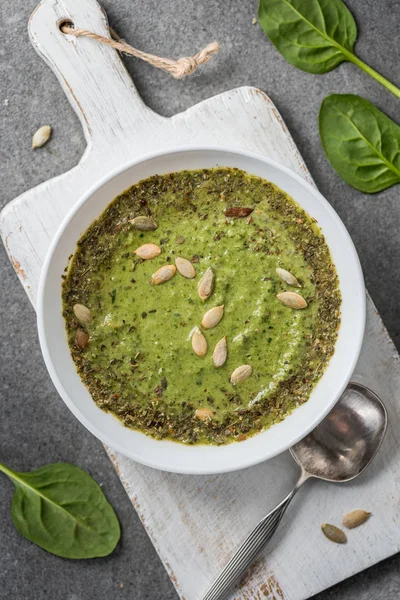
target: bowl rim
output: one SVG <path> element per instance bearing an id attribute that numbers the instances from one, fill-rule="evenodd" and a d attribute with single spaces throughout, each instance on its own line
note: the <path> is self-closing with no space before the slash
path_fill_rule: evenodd
<path id="1" fill-rule="evenodd" d="M 150 160 L 178 153 L 197 152 L 205 152 L 230 153 L 268 164 L 279 170 L 302 186 L 323 205 L 330 217 L 343 232 L 351 249 L 356 268 L 357 275 L 356 288 L 365 289 L 363 274 L 357 251 L 346 227 L 332 206 L 316 187 L 290 168 L 260 153 L 244 150 L 235 146 L 203 145 L 198 144 L 174 147 L 154 152 L 149 152 L 136 159 L 127 161 L 94 183 L 81 197 L 68 212 L 54 235 L 45 257 L 40 276 L 37 298 L 37 323 L 39 339 L 42 353 L 46 366 L 54 385 L 64 402 L 79 421 L 104 444 L 127 457 L 143 465 L 170 472 L 196 475 L 226 473 L 253 466 L 279 455 L 301 440 L 321 422 L 334 406 L 347 386 L 353 373 L 359 357 L 364 337 L 366 317 L 366 302 L 365 293 L 361 295 L 361 302 L 359 308 L 359 318 L 357 337 L 353 341 L 353 354 L 342 377 L 342 383 L 337 388 L 331 400 L 317 416 L 310 420 L 309 424 L 299 433 L 272 449 L 267 448 L 263 456 L 250 457 L 248 452 L 243 453 L 243 458 L 234 465 L 223 467 L 188 467 L 179 465 L 175 467 L 161 460 L 157 464 L 134 451 L 129 451 L 116 440 L 101 432 L 95 424 L 83 414 L 78 406 L 71 398 L 58 376 L 47 342 L 43 306 L 47 280 L 51 267 L 53 256 L 70 223 L 86 202 L 106 184 L 126 171 Z M 263 430 L 248 438 L 253 439 L 263 434 Z M 99 216 L 114 199 L 113 197 L 101 210 Z M 213 446 L 213 448 L 227 448 L 229 445 Z M 183 444 L 178 445 L 184 448 L 194 448 Z"/>

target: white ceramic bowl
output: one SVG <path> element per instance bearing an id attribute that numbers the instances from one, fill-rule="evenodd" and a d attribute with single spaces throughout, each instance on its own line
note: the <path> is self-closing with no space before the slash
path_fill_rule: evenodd
<path id="1" fill-rule="evenodd" d="M 41 347 L 49 373 L 59 393 L 74 415 L 95 435 L 106 444 L 130 458 L 148 466 L 179 473 L 204 474 L 226 472 L 250 466 L 278 455 L 309 433 L 333 407 L 349 381 L 358 358 L 362 343 L 365 321 L 365 292 L 361 268 L 353 243 L 339 217 L 320 193 L 298 175 L 287 168 L 263 156 L 227 148 L 187 148 L 179 150 L 153 154 L 124 166 L 102 180 L 80 200 L 62 224 L 50 248 L 43 267 L 38 296 L 38 328 Z M 156 174 L 163 174 L 184 169 L 211 168 L 219 165 L 239 168 L 273 182 L 292 197 L 312 216 L 317 219 L 329 246 L 339 277 L 342 296 L 342 318 L 335 352 L 325 372 L 306 403 L 297 409 L 282 422 L 242 442 L 221 446 L 189 446 L 169 441 L 157 441 L 141 433 L 124 427 L 115 417 L 99 409 L 92 399 L 77 373 L 69 351 L 62 311 L 61 278 L 69 257 L 76 249 L 76 242 L 93 221 L 119 193 L 141 180 Z"/>

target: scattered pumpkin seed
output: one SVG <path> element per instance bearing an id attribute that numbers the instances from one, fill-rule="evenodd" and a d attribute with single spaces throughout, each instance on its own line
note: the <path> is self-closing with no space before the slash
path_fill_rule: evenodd
<path id="1" fill-rule="evenodd" d="M 164 265 L 157 270 L 152 276 L 151 281 L 152 285 L 158 285 L 167 281 L 171 279 L 176 274 L 176 269 L 175 265 Z"/>
<path id="2" fill-rule="evenodd" d="M 176 267 L 180 274 L 186 278 L 191 279 L 195 277 L 196 273 L 195 269 L 191 262 L 190 261 L 186 259 L 181 257 L 177 257 L 175 260 Z"/>
<path id="3" fill-rule="evenodd" d="M 81 304 L 75 304 L 73 308 L 73 311 L 77 319 L 81 325 L 86 326 L 92 321 L 91 313 L 89 309 L 85 306 Z"/>
<path id="4" fill-rule="evenodd" d="M 277 295 L 277 298 L 285 305 L 291 308 L 296 309 L 303 309 L 307 307 L 307 303 L 302 296 L 294 292 L 282 292 Z"/>
<path id="5" fill-rule="evenodd" d="M 161 251 L 160 247 L 152 243 L 147 243 L 139 247 L 134 251 L 136 255 L 145 260 L 149 260 L 154 258 L 159 255 Z"/>
<path id="6" fill-rule="evenodd" d="M 215 275 L 211 267 L 209 267 L 205 272 L 200 280 L 198 284 L 198 294 L 202 301 L 204 301 L 211 296 L 212 292 L 213 292 Z"/>
<path id="7" fill-rule="evenodd" d="M 216 345 L 213 354 L 213 360 L 215 367 L 219 367 L 223 366 L 226 361 L 227 357 L 227 340 L 225 335 Z"/>
<path id="8" fill-rule="evenodd" d="M 345 534 L 342 530 L 335 526 L 330 524 L 323 524 L 321 527 L 323 534 L 331 541 L 339 544 L 343 544 L 347 542 L 347 539 Z"/>
<path id="9" fill-rule="evenodd" d="M 85 349 L 88 345 L 89 340 L 89 336 L 87 332 L 86 332 L 82 329 L 77 329 L 75 336 L 75 343 L 77 347 L 81 349 Z"/>
<path id="10" fill-rule="evenodd" d="M 346 514 L 344 517 L 342 522 L 345 527 L 349 529 L 355 528 L 359 526 L 368 520 L 371 515 L 371 513 L 363 510 L 357 509 Z"/>
<path id="11" fill-rule="evenodd" d="M 211 419 L 213 414 L 213 411 L 209 409 L 205 408 L 199 408 L 201 409 L 196 409 L 194 416 L 199 419 L 203 421 L 206 421 Z"/>
<path id="12" fill-rule="evenodd" d="M 213 328 L 218 325 L 222 318 L 224 314 L 224 305 L 220 305 L 212 308 L 207 311 L 204 315 L 201 324 L 204 329 L 209 329 Z"/>
<path id="13" fill-rule="evenodd" d="M 46 144 L 50 137 L 52 129 L 50 125 L 45 125 L 41 127 L 34 133 L 34 134 L 32 138 L 32 149 L 38 148 L 41 147 Z"/>
<path id="14" fill-rule="evenodd" d="M 140 231 L 152 231 L 156 230 L 158 226 L 156 222 L 149 217 L 147 216 L 138 216 L 131 220 L 130 222 L 134 227 L 136 229 Z"/>
<path id="15" fill-rule="evenodd" d="M 249 365 L 241 365 L 234 370 L 231 376 L 230 380 L 233 385 L 240 383 L 248 378 L 252 373 L 252 367 Z"/>
<path id="16" fill-rule="evenodd" d="M 288 271 L 284 269 L 278 267 L 277 269 L 276 267 L 276 272 L 281 279 L 286 283 L 291 286 L 298 287 L 302 287 L 297 279 L 297 278 Z"/>
<path id="17" fill-rule="evenodd" d="M 199 328 L 200 327 L 196 327 L 193 333 L 192 338 L 192 346 L 193 350 L 198 356 L 203 357 L 207 352 L 208 344 L 207 346 L 207 341 L 205 337 Z"/>

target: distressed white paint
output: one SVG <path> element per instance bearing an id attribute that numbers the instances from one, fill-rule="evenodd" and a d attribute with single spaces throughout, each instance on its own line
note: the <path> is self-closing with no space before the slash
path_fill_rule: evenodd
<path id="1" fill-rule="evenodd" d="M 259 90 L 245 87 L 221 94 L 171 118 L 160 117 L 144 105 L 116 52 L 86 39 L 70 39 L 59 32 L 56 22 L 68 16 L 76 25 L 107 35 L 106 19 L 95 0 L 43 0 L 32 17 L 30 31 L 33 44 L 54 71 L 82 122 L 88 145 L 83 159 L 74 169 L 31 190 L 10 203 L 1 214 L 0 229 L 10 257 L 31 300 L 34 305 L 42 261 L 56 229 L 75 201 L 98 179 L 122 163 L 148 151 L 193 143 L 219 143 L 262 152 L 312 180 L 278 112 L 268 97 Z M 396 395 L 400 387 L 400 364 L 399 357 L 370 299 L 368 299 L 368 324 L 364 346 L 355 377 L 381 395 L 388 408 L 390 420 L 389 431 L 379 456 L 359 481 L 338 487 L 331 484 L 309 483 L 296 497 L 271 545 L 247 576 L 240 590 L 231 595 L 234 599 L 302 600 L 396 552 L 400 549 L 399 511 L 400 481 L 399 438 L 400 408 Z M 296 477 L 296 469 L 287 453 L 257 467 L 226 475 L 192 477 L 159 472 L 136 464 L 108 449 L 119 475 L 180 595 L 187 600 L 198 600 L 249 529 L 288 491 Z M 363 508 L 373 512 L 373 518 L 363 527 L 349 533 L 349 543 L 344 547 L 331 544 L 320 534 L 319 525 L 325 521 L 340 523 L 343 513 L 355 508 Z"/>

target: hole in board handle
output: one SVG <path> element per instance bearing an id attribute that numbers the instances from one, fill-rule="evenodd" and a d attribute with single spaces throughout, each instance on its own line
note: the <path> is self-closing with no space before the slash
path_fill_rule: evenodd
<path id="1" fill-rule="evenodd" d="M 75 27 L 73 21 L 67 18 L 64 18 L 58 22 L 58 27 L 60 31 L 64 34 L 66 34 L 66 33 L 63 29 L 64 27 L 73 28 Z"/>

